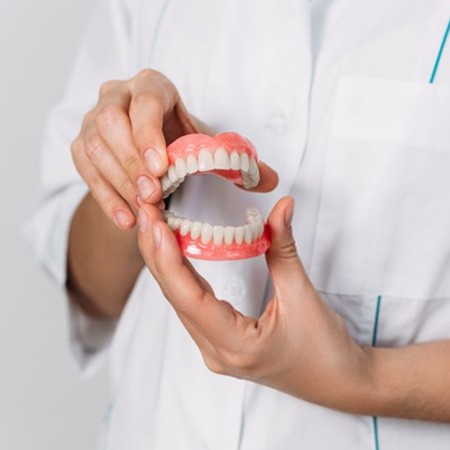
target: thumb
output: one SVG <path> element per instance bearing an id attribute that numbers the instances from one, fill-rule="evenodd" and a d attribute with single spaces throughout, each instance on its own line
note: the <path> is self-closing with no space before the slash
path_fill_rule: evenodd
<path id="1" fill-rule="evenodd" d="M 291 223 L 294 211 L 294 200 L 290 197 L 284 197 L 278 201 L 269 216 L 268 223 L 270 229 L 272 242 L 270 249 L 266 253 L 266 259 L 275 289 L 283 287 L 304 286 L 308 279 L 298 254 L 294 237 L 292 233 Z"/>

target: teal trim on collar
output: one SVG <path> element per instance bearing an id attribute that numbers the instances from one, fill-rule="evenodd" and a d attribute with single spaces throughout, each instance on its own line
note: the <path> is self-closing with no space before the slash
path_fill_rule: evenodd
<path id="1" fill-rule="evenodd" d="M 433 84 L 438 70 L 441 59 L 446 43 L 450 30 L 450 19 L 447 25 L 447 27 L 442 40 L 441 44 L 433 69 L 429 82 L 431 84 Z"/>

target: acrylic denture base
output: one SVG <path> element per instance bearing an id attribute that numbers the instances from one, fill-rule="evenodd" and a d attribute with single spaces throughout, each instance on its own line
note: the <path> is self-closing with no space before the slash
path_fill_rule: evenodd
<path id="1" fill-rule="evenodd" d="M 213 173 L 242 186 L 246 189 L 250 189 L 258 185 L 260 178 L 257 162 L 257 153 L 251 142 L 236 133 L 220 133 L 214 138 L 201 134 L 192 134 L 184 136 L 173 142 L 167 149 L 169 164 L 169 171 L 160 179 L 164 198 L 170 195 L 178 188 L 188 175 L 199 173 Z M 246 224 L 237 227 L 222 225 L 213 225 L 196 221 L 181 217 L 170 211 L 164 211 L 164 217 L 169 226 L 173 230 L 184 255 L 194 258 L 208 260 L 231 260 L 248 258 L 257 256 L 265 252 L 270 247 L 270 239 L 268 229 L 261 215 L 256 208 L 248 208 L 246 216 Z"/>

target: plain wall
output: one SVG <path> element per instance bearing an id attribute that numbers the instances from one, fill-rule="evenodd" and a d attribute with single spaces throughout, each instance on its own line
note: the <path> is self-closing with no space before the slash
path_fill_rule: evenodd
<path id="1" fill-rule="evenodd" d="M 92 0 L 2 0 L 0 4 L 0 193 L 1 205 L 0 224 L 0 450 L 90 450 L 95 448 L 102 417 L 106 410 L 108 388 L 106 374 L 102 373 L 87 382 L 80 381 L 68 347 L 65 298 L 38 268 L 21 234 L 20 227 L 37 186 L 40 148 L 45 117 L 49 109 L 61 96 Z"/>

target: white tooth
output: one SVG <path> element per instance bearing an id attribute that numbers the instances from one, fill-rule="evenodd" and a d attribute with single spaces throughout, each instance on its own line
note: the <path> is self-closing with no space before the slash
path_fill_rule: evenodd
<path id="1" fill-rule="evenodd" d="M 230 158 L 227 151 L 222 146 L 215 151 L 214 158 L 214 164 L 216 169 L 228 170 L 232 167 L 231 166 Z"/>
<path id="2" fill-rule="evenodd" d="M 252 236 L 251 229 L 250 225 L 246 224 L 248 225 L 244 225 L 244 240 L 246 244 L 250 244 L 252 240 Z"/>
<path id="3" fill-rule="evenodd" d="M 260 213 L 257 208 L 251 207 L 252 208 L 248 208 L 246 211 L 247 222 L 252 222 L 263 219 Z"/>
<path id="4" fill-rule="evenodd" d="M 175 164 L 177 174 L 179 179 L 184 179 L 185 175 L 186 177 L 187 170 L 186 163 L 184 159 L 182 158 L 177 158 Z"/>
<path id="5" fill-rule="evenodd" d="M 241 245 L 244 239 L 244 228 L 241 226 L 235 228 L 235 240 L 238 245 Z"/>
<path id="6" fill-rule="evenodd" d="M 258 222 L 254 222 L 250 224 L 251 234 L 252 241 L 256 240 L 259 236 L 259 229 L 260 227 Z"/>
<path id="7" fill-rule="evenodd" d="M 262 220 L 259 224 L 259 229 L 258 238 L 261 237 L 264 231 L 264 223 Z"/>
<path id="8" fill-rule="evenodd" d="M 211 241 L 212 237 L 213 229 L 211 225 L 207 223 L 206 223 L 201 226 L 201 241 L 203 244 L 207 244 Z"/>
<path id="9" fill-rule="evenodd" d="M 213 229 L 213 236 L 214 244 L 217 245 L 221 245 L 223 241 L 224 235 L 224 227 L 222 226 L 214 226 Z"/>
<path id="10" fill-rule="evenodd" d="M 198 164 L 197 160 L 193 155 L 189 155 L 186 162 L 186 166 L 187 172 L 188 174 L 192 174 L 198 171 Z"/>
<path id="11" fill-rule="evenodd" d="M 256 162 L 252 156 L 249 161 L 249 173 L 252 179 L 253 186 L 257 186 L 260 180 L 260 176 L 259 169 Z"/>
<path id="12" fill-rule="evenodd" d="M 163 191 L 167 191 L 171 185 L 171 182 L 167 174 L 163 176 L 161 180 L 161 186 Z"/>
<path id="13" fill-rule="evenodd" d="M 190 233 L 191 231 L 191 237 L 192 239 L 196 239 L 200 236 L 201 232 L 201 223 L 197 221 L 192 223 Z"/>
<path id="14" fill-rule="evenodd" d="M 233 241 L 234 237 L 235 229 L 233 226 L 226 226 L 224 229 L 224 240 L 226 245 L 231 245 Z"/>
<path id="15" fill-rule="evenodd" d="M 249 168 L 249 158 L 247 154 L 245 152 L 240 155 L 240 170 L 245 171 L 243 172 L 248 172 Z"/>
<path id="16" fill-rule="evenodd" d="M 183 219 L 180 226 L 180 235 L 183 236 L 187 235 L 190 231 L 191 227 L 191 221 L 187 219 Z"/>
<path id="17" fill-rule="evenodd" d="M 163 211 L 163 215 L 166 221 L 171 217 L 174 216 L 174 213 L 170 211 L 165 211 L 167 210 Z"/>
<path id="18" fill-rule="evenodd" d="M 170 166 L 168 172 L 170 181 L 174 184 L 178 181 L 178 178 L 176 170 L 174 166 Z"/>
<path id="19" fill-rule="evenodd" d="M 182 219 L 178 217 L 174 216 L 170 217 L 169 216 L 168 223 L 169 227 L 173 230 L 178 229 L 182 221 Z"/>
<path id="20" fill-rule="evenodd" d="M 235 170 L 239 170 L 240 168 L 240 159 L 239 154 L 235 151 L 234 151 L 231 153 L 230 160 L 231 169 Z"/>
<path id="21" fill-rule="evenodd" d="M 198 170 L 201 172 L 212 170 L 214 169 L 214 160 L 212 154 L 208 149 L 203 148 L 199 151 L 198 158 Z"/>

